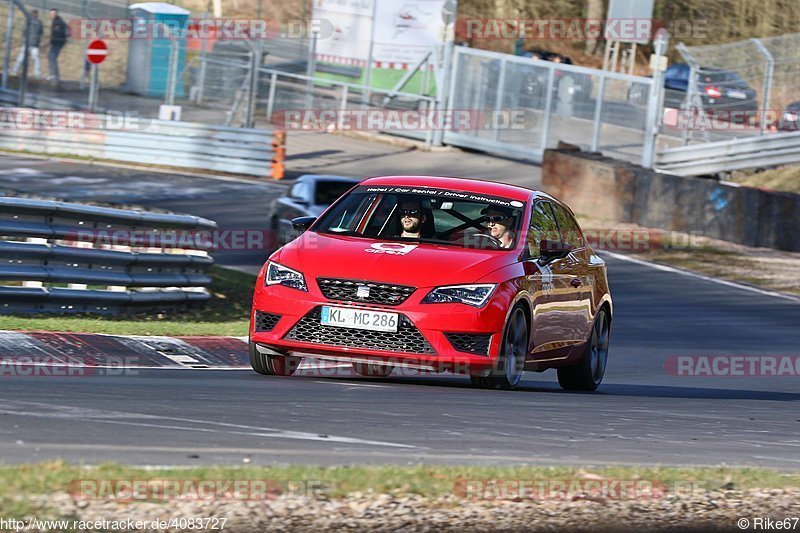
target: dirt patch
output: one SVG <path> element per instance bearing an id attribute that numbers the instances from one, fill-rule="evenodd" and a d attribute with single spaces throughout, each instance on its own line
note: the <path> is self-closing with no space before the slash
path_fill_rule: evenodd
<path id="1" fill-rule="evenodd" d="M 58 516 L 74 520 L 107 521 L 138 520 L 149 523 L 155 520 L 173 521 L 177 527 L 162 528 L 169 531 L 189 530 L 189 526 L 181 527 L 181 519 L 225 520 L 224 529 L 234 531 L 302 531 L 338 529 L 392 531 L 517 531 L 620 531 L 624 530 L 659 531 L 735 531 L 742 525 L 753 527 L 755 517 L 771 517 L 773 521 L 799 515 L 800 490 L 794 489 L 769 490 L 700 492 L 683 495 L 671 494 L 658 499 L 627 501 L 596 498 L 574 497 L 568 500 L 474 501 L 451 497 L 427 499 L 420 496 L 356 495 L 346 499 L 324 499 L 280 496 L 272 500 L 223 502 L 172 502 L 164 504 L 142 502 L 128 503 L 74 500 L 69 494 L 59 493 L 39 498 L 42 504 L 56 511 Z"/>
<path id="2" fill-rule="evenodd" d="M 580 224 L 590 243 L 598 250 L 605 249 L 649 261 L 757 287 L 800 296 L 800 278 L 796 275 L 800 270 L 800 253 L 787 252 L 765 248 L 757 248 L 686 233 L 646 228 L 638 225 L 589 218 L 578 215 Z"/>

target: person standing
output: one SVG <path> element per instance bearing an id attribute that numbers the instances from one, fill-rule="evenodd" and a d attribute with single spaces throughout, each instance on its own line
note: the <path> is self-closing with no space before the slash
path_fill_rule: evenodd
<path id="1" fill-rule="evenodd" d="M 65 22 L 59 15 L 57 9 L 51 9 L 50 14 L 52 21 L 50 43 L 50 50 L 48 56 L 49 69 L 50 73 L 49 78 L 59 82 L 60 80 L 58 64 L 58 57 L 67 40 L 69 34 L 67 26 Z"/>
<path id="2" fill-rule="evenodd" d="M 39 56 L 39 50 L 41 39 L 43 32 L 43 25 L 38 16 L 38 10 L 32 10 L 28 36 L 27 41 L 23 46 L 18 55 L 12 70 L 12 75 L 16 75 L 20 68 L 24 60 L 27 47 L 28 53 L 33 59 L 34 65 L 34 73 L 37 78 L 41 76 L 41 66 Z"/>

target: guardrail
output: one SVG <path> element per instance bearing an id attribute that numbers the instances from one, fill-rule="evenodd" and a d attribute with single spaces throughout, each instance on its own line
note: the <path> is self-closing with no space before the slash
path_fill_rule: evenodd
<path id="1" fill-rule="evenodd" d="M 49 154 L 64 154 L 110 160 L 233 173 L 265 177 L 271 176 L 271 165 L 274 154 L 273 143 L 274 132 L 270 130 L 237 128 L 184 122 L 155 120 L 123 116 L 93 114 L 63 111 L 64 114 L 75 113 L 73 122 L 78 124 L 46 125 L 42 127 L 0 127 L 0 149 Z M 11 117 L 24 113 L 36 113 L 31 109 L 7 108 L 2 111 Z"/>
<path id="2" fill-rule="evenodd" d="M 196 216 L 152 213 L 42 200 L 0 197 L 0 314 L 45 313 L 83 313 L 157 312 L 200 305 L 211 298 L 206 288 L 212 282 L 206 271 L 214 262 L 208 254 L 210 242 L 203 234 L 217 229 L 216 223 Z"/>
<path id="3" fill-rule="evenodd" d="M 705 143 L 667 149 L 658 154 L 656 170 L 682 176 L 693 176 L 760 167 L 800 162 L 800 132 L 778 133 L 763 136 Z"/>

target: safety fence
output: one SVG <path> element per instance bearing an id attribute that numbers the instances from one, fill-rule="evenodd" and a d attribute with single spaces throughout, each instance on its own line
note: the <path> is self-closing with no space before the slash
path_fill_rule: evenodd
<path id="1" fill-rule="evenodd" d="M 28 8 L 35 9 L 45 12 L 51 9 L 56 9 L 60 12 L 94 18 L 125 18 L 128 13 L 128 6 L 136 2 L 128 0 L 23 0 L 23 2 Z"/>
<path id="2" fill-rule="evenodd" d="M 208 252 L 210 240 L 203 236 L 216 229 L 215 222 L 195 216 L 144 212 L 53 201 L 6 197 L 0 197 L 0 313 L 90 313 L 157 312 L 199 306 L 211 298 L 206 288 L 212 282 L 207 272 L 213 261 Z"/>
<path id="3" fill-rule="evenodd" d="M 202 170 L 208 170 L 265 177 L 272 175 L 274 164 L 283 163 L 276 160 L 275 133 L 270 130 L 235 128 L 185 122 L 141 119 L 134 117 L 81 113 L 74 122 L 80 126 L 70 127 L 70 115 L 65 116 L 63 123 L 44 128 L 0 128 L 0 149 L 48 154 L 65 154 L 111 160 Z M 23 115 L 29 112 L 23 109 L 6 109 L 5 113 Z"/>
<path id="4" fill-rule="evenodd" d="M 770 127 L 779 125 L 785 109 L 800 105 L 797 88 L 800 83 L 800 33 L 746 40 L 717 45 L 687 46 L 679 44 L 677 48 L 688 67 L 683 73 L 677 72 L 672 82 L 676 87 L 667 90 L 665 101 L 666 107 L 681 107 L 710 115 L 733 114 L 734 121 L 738 118 L 759 126 L 748 131 L 752 135 L 763 135 L 769 133 Z M 704 131 L 686 129 L 685 142 L 696 141 L 705 142 Z M 741 130 L 729 127 L 729 137 L 740 136 Z M 725 128 L 718 128 L 714 131 L 719 141 L 719 135 L 725 135 Z"/>
<path id="5" fill-rule="evenodd" d="M 561 141 L 640 162 L 649 155 L 645 153 L 654 139 L 648 136 L 648 108 L 658 102 L 650 102 L 653 79 L 462 47 L 455 47 L 449 107 L 453 109 L 487 110 L 497 119 L 493 127 L 475 125 L 469 129 L 451 128 L 444 133 L 444 143 L 486 150 L 504 155 L 529 158 L 541 162 L 544 149 L 556 147 Z M 522 112 L 517 121 L 508 118 L 512 112 Z"/>

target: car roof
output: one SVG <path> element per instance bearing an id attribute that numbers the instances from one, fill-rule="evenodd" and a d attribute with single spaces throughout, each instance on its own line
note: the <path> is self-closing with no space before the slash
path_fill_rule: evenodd
<path id="1" fill-rule="evenodd" d="M 361 181 L 359 178 L 355 178 L 343 176 L 332 175 L 305 174 L 297 178 L 297 181 L 330 181 L 337 182 L 358 183 Z"/>
<path id="2" fill-rule="evenodd" d="M 538 197 L 550 197 L 544 193 L 519 186 L 470 178 L 431 176 L 404 176 L 385 176 L 369 178 L 363 181 L 361 185 L 377 185 L 427 187 L 432 187 L 457 190 L 479 194 L 484 194 L 527 202 L 533 194 Z"/>

